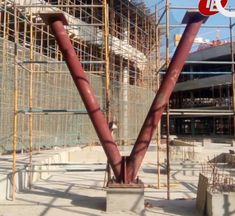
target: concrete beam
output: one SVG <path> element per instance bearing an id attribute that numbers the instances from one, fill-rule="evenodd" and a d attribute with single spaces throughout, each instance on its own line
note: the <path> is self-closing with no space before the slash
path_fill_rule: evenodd
<path id="1" fill-rule="evenodd" d="M 177 83 L 175 88 L 174 91 L 175 92 L 193 90 L 205 88 L 208 88 L 213 86 L 226 85 L 231 84 L 232 80 L 232 75 L 219 75 L 221 76 L 216 76 L 207 78 L 191 80 L 185 82 Z"/>
<path id="2" fill-rule="evenodd" d="M 199 50 L 190 54 L 187 60 L 189 61 L 193 60 L 195 61 L 199 61 L 215 59 L 221 58 L 225 56 L 230 56 L 231 54 L 231 50 L 230 45 L 229 43 L 214 47 L 209 47 L 205 49 L 201 50 Z M 235 43 L 234 44 L 235 46 Z"/>

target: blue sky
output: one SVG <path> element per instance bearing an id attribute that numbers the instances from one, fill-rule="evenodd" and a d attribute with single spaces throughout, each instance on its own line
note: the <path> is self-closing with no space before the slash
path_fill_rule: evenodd
<path id="1" fill-rule="evenodd" d="M 229 29 L 219 28 L 202 28 L 198 35 L 200 37 L 211 40 L 216 39 L 216 35 L 223 39 L 229 38 Z M 216 14 L 216 15 L 210 17 L 207 22 L 206 24 L 209 25 L 229 25 L 229 18 L 226 17 L 220 14 Z M 199 0 L 170 0 L 171 5 L 174 6 L 193 7 L 197 7 Z M 177 24 L 181 23 L 183 17 L 186 11 L 182 10 L 171 10 L 171 23 L 173 24 Z M 163 5 L 165 0 L 145 0 L 146 4 L 153 10 L 154 10 L 156 3 L 162 2 L 160 6 L 160 9 Z M 233 0 L 228 0 L 228 7 L 230 7 L 235 8 L 235 1 Z M 174 29 L 173 33 L 180 33 L 184 30 L 182 29 Z M 235 34 L 235 27 L 234 29 L 234 36 Z M 233 19 L 233 22 L 235 22 L 235 19 Z"/>

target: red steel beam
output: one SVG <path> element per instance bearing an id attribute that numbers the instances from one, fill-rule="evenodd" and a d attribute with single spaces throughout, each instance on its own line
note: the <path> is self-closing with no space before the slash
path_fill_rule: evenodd
<path id="1" fill-rule="evenodd" d="M 174 55 L 158 92 L 154 100 L 140 132 L 130 156 L 122 160 L 122 158 L 115 142 L 112 136 L 105 118 L 95 98 L 83 69 L 64 27 L 67 23 L 67 22 L 63 14 L 59 13 L 41 14 L 42 19 L 49 25 L 55 37 L 66 62 L 76 86 L 84 103 L 97 134 L 100 140 L 113 171 L 117 181 L 127 183 L 134 182 L 138 171 L 149 145 L 155 130 L 165 108 L 188 55 L 194 40 L 199 30 L 201 25 L 207 18 L 198 13 L 194 13 L 189 16 L 188 24 L 183 35 Z"/>
<path id="2" fill-rule="evenodd" d="M 72 45 L 69 37 L 63 25 L 67 25 L 67 21 L 62 13 L 49 13 L 47 14 L 41 14 L 41 17 L 45 23 L 49 25 L 53 33 L 62 53 L 66 63 L 70 71 L 72 77 L 87 110 L 90 118 L 92 122 L 98 136 L 103 147 L 109 162 L 112 168 L 117 181 L 121 181 L 121 168 L 122 158 L 115 142 L 112 136 L 105 117 L 101 110 L 99 105 L 90 86 L 88 79 L 84 71 L 76 53 Z"/>
<path id="3" fill-rule="evenodd" d="M 187 25 L 180 42 L 175 52 L 168 69 L 155 98 L 153 102 L 143 125 L 136 141 L 127 163 L 127 180 L 129 183 L 134 181 L 137 175 L 139 169 L 146 153 L 151 140 L 157 126 L 165 108 L 168 103 L 170 97 L 187 58 L 190 51 L 195 38 L 202 24 L 206 21 L 207 17 L 202 16 L 199 12 L 188 12 L 187 16 L 185 16 L 185 22 L 187 22 Z"/>

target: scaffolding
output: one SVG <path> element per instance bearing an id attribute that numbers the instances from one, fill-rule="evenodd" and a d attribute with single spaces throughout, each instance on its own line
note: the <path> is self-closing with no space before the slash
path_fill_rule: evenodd
<path id="1" fill-rule="evenodd" d="M 190 52 L 196 52 L 208 48 L 223 45 L 227 45 L 226 49 L 230 50 L 227 59 L 197 60 L 188 59 L 179 79 L 179 83 L 174 92 L 171 97 L 169 106 L 165 113 L 165 115 L 162 119 L 161 130 L 161 135 L 166 135 L 167 181 L 167 197 L 170 198 L 170 163 L 169 140 L 170 134 L 181 137 L 181 139 L 186 140 L 190 138 L 193 140 L 200 136 L 207 136 L 216 137 L 216 130 L 218 127 L 217 135 L 234 140 L 235 132 L 235 120 L 234 116 L 235 108 L 235 94 L 234 51 L 234 21 L 229 17 L 229 25 L 220 24 L 214 25 L 204 24 L 201 28 L 206 28 L 210 30 L 223 29 L 227 30 L 230 38 L 222 40 L 218 35 L 213 32 L 214 36 L 214 40 L 209 41 L 207 45 L 204 44 L 200 45 L 196 44 Z M 188 10 L 198 10 L 198 7 L 185 7 L 174 5 L 168 0 L 158 1 L 157 7 L 158 7 L 159 18 L 157 24 L 159 35 L 160 44 L 158 49 L 160 53 L 157 70 L 157 74 L 164 75 L 168 65 L 170 57 L 175 48 L 171 44 L 177 44 L 176 37 L 176 33 L 186 26 L 181 23 L 174 23 L 174 20 L 171 16 L 172 12 L 184 12 Z M 214 86 L 213 82 L 219 74 L 228 80 L 223 85 L 219 84 Z M 200 84 L 202 78 L 208 78 L 209 87 L 205 88 L 206 87 Z M 157 163 L 158 169 L 158 189 L 160 186 L 160 164 L 158 155 Z M 196 94 L 188 87 L 193 84 L 193 81 L 198 88 Z M 190 129 L 182 136 L 180 129 Z M 213 119 L 213 121 L 207 121 L 207 119 Z M 223 79 L 223 77 L 219 77 L 218 79 Z M 207 133 L 210 129 L 211 133 Z M 229 9 L 234 11 L 234 8 Z M 201 65 L 203 69 L 199 68 Z"/>
<path id="2" fill-rule="evenodd" d="M 0 153 L 13 153 L 13 200 L 15 190 L 16 152 L 28 152 L 29 171 L 32 164 L 33 152 L 56 147 L 65 147 L 86 144 L 98 144 L 99 142 L 96 134 L 87 115 L 86 111 L 76 90 L 57 44 L 48 27 L 42 22 L 39 13 L 64 12 L 69 24 L 66 28 L 76 51 L 88 76 L 93 89 L 105 115 L 110 123 L 114 122 L 118 126 L 114 134 L 118 144 L 132 144 L 138 133 L 154 96 L 156 88 L 156 80 L 155 75 L 157 63 L 157 36 L 156 17 L 147 10 L 144 4 L 125 0 L 115 1 L 85 0 L 47 0 L 43 1 L 35 0 L 0 0 L 0 6 L 1 10 L 0 43 L 1 66 L 0 75 L 0 104 L 1 108 L 0 117 Z M 29 187 L 31 181 L 29 175 Z"/>
<path id="3" fill-rule="evenodd" d="M 179 83 L 176 88 L 171 98 L 170 105 L 172 109 L 178 109 L 178 112 L 182 112 L 181 116 L 174 117 L 174 113 L 169 115 L 171 115 L 170 120 L 171 124 L 170 131 L 172 134 L 182 136 L 181 127 L 191 128 L 191 132 L 187 131 L 184 136 L 208 135 L 221 136 L 234 138 L 234 121 L 232 116 L 227 116 L 227 111 L 231 111 L 234 112 L 234 66 L 234 23 L 232 18 L 228 18 L 229 24 L 227 25 L 219 23 L 217 25 L 205 24 L 201 27 L 208 29 L 207 35 L 212 31 L 214 39 L 201 41 L 201 44 L 195 41 L 195 45 L 191 52 L 197 53 L 210 48 L 224 46 L 226 50 L 230 50 L 225 59 L 217 59 L 197 60 L 191 59 L 187 60 L 183 71 L 179 79 Z M 182 14 L 187 10 L 197 10 L 197 7 L 185 7 L 173 5 L 171 1 L 163 1 L 159 3 L 160 12 L 158 24 L 161 32 L 160 33 L 163 46 L 170 47 L 171 54 L 177 44 L 177 38 L 181 30 L 185 25 L 174 20 L 171 14 L 182 12 Z M 215 117 L 212 123 L 205 121 L 206 116 L 200 119 L 201 115 L 196 116 L 194 112 L 195 109 L 206 109 L 210 110 L 213 114 L 216 110 L 224 110 L 223 115 L 221 112 L 219 117 Z M 165 74 L 166 67 L 169 56 L 169 47 L 165 51 L 162 47 L 160 66 L 158 72 L 163 75 Z M 188 123 L 184 121 L 183 113 L 185 108 L 187 109 L 191 108 L 192 118 L 198 118 L 197 122 Z M 199 128 L 192 129 L 194 124 L 201 125 L 211 124 L 212 126 L 203 131 Z M 163 118 L 162 129 L 163 134 L 167 134 L 167 118 Z M 220 38 L 219 29 L 222 29 L 229 34 L 229 38 Z M 197 90 L 191 90 L 190 86 L 194 84 L 198 83 Z M 223 84 L 215 81 L 217 79 L 226 80 Z M 190 115 L 188 112 L 188 117 L 184 117 L 186 121 L 190 122 Z M 199 79 L 208 84 L 208 86 L 200 84 Z M 170 15 L 169 22 L 167 22 L 167 17 Z M 221 131 L 217 130 L 217 128 L 222 127 Z M 209 132 L 210 128 L 214 131 Z M 218 79 L 215 77 L 221 75 Z"/>
<path id="4" fill-rule="evenodd" d="M 28 163 L 31 170 L 33 152 L 56 147 L 66 147 L 87 144 L 99 144 L 99 141 L 88 117 L 85 109 L 74 85 L 57 44 L 47 25 L 42 22 L 39 13 L 63 12 L 69 24 L 66 28 L 73 45 L 87 75 L 98 100 L 107 119 L 110 124 L 115 123 L 117 127 L 114 132 L 114 137 L 118 144 L 132 144 L 137 137 L 153 98 L 159 86 L 161 78 L 170 62 L 170 37 L 174 29 L 185 28 L 184 24 L 172 24 L 169 16 L 172 10 L 185 10 L 190 8 L 172 6 L 170 0 L 160 1 L 152 14 L 142 1 L 116 0 L 16 0 L 0 0 L 1 15 L 0 20 L 0 53 L 1 57 L 0 74 L 0 153 L 13 153 L 13 200 L 15 188 L 16 152 L 25 152 L 29 154 Z M 212 70 L 209 75 L 233 75 L 232 83 L 213 90 L 213 98 L 199 97 L 192 98 L 189 94 L 175 93 L 165 114 L 167 118 L 163 119 L 162 129 L 160 125 L 155 138 L 157 142 L 158 188 L 160 187 L 160 163 L 159 156 L 161 137 L 161 133 L 167 133 L 169 148 L 169 137 L 172 132 L 172 120 L 176 126 L 176 119 L 183 119 L 184 115 L 191 118 L 204 117 L 209 115 L 205 110 L 188 110 L 195 105 L 200 104 L 210 105 L 227 103 L 227 97 L 229 101 L 229 106 L 222 110 L 212 112 L 209 114 L 218 116 L 219 121 L 213 123 L 220 125 L 230 125 L 229 131 L 234 135 L 235 88 L 233 31 L 234 25 L 231 18 L 229 26 L 221 25 L 204 25 L 204 27 L 230 29 L 230 39 L 231 61 L 187 61 L 187 65 L 219 65 L 228 67 L 228 71 Z M 181 81 L 196 77 L 208 76 L 208 71 L 192 71 L 186 66 L 181 77 Z M 170 198 L 170 179 L 168 178 L 168 198 Z M 165 53 L 161 55 L 162 45 L 166 45 Z M 190 122 L 190 124 L 203 124 L 200 118 L 198 122 Z M 168 147 L 168 177 L 170 168 Z M 221 116 L 226 117 L 229 121 L 224 121 Z M 29 188 L 31 181 L 29 175 Z"/>

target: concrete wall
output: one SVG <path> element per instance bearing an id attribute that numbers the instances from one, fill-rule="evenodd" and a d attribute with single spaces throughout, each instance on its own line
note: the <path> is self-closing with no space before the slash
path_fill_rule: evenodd
<path id="1" fill-rule="evenodd" d="M 40 166 L 41 164 L 64 163 L 70 162 L 69 161 L 69 153 L 72 152 L 76 152 L 78 148 L 71 148 L 67 149 L 63 149 L 55 151 L 47 151 L 40 153 L 42 154 L 37 154 L 33 155 L 33 164 L 34 162 L 32 177 L 32 182 L 34 182 L 40 179 L 46 179 L 51 176 L 51 172 L 48 171 L 54 169 L 57 167 L 49 166 Z M 5 166 L 2 170 L 0 167 L 0 200 L 9 199 L 11 198 L 12 190 L 12 180 L 11 163 L 5 165 Z M 24 159 L 23 158 L 21 162 L 20 160 L 20 156 L 18 156 L 17 166 L 16 181 L 16 192 L 19 192 L 28 189 L 29 179 L 29 173 L 27 172 L 28 168 L 25 165 Z"/>

